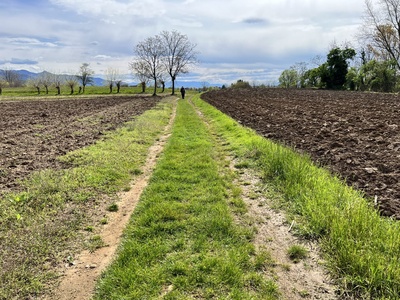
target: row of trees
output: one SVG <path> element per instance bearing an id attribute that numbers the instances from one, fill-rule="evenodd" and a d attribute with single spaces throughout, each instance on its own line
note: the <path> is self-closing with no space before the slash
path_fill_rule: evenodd
<path id="1" fill-rule="evenodd" d="M 72 95 L 75 91 L 76 86 L 79 86 L 79 93 L 84 93 L 86 86 L 93 83 L 93 71 L 88 63 L 83 63 L 80 67 L 79 72 L 75 75 L 66 75 L 54 74 L 44 71 L 40 75 L 30 78 L 26 83 L 27 85 L 35 88 L 40 95 L 41 89 L 44 88 L 47 95 L 50 87 L 56 88 L 58 96 L 61 92 L 61 88 L 64 84 L 69 87 Z M 21 87 L 24 83 L 17 71 L 6 69 L 8 70 L 1 70 L 0 75 L 0 95 L 2 92 L 2 88 L 7 87 Z M 113 78 L 109 80 L 114 84 L 116 76 L 114 76 L 117 73 L 113 73 L 113 76 L 108 78 Z M 119 92 L 119 86 L 121 81 L 116 82 Z"/>
<path id="2" fill-rule="evenodd" d="M 308 68 L 308 64 L 304 63 L 298 63 L 283 71 L 279 78 L 279 83 L 281 87 L 290 88 L 316 87 L 318 88 L 389 92 L 399 90 L 400 86 L 400 78 L 399 74 L 400 68 L 400 0 L 377 0 L 375 7 L 372 1 L 365 0 L 366 11 L 361 33 L 358 37 L 359 47 L 358 56 L 354 49 L 349 46 L 339 47 L 335 45 L 331 47 L 324 62 L 318 64 L 313 68 Z"/>
<path id="3" fill-rule="evenodd" d="M 148 38 L 137 44 L 134 50 L 135 58 L 130 64 L 130 68 L 135 76 L 140 82 L 144 93 L 146 86 L 149 81 L 154 81 L 154 91 L 153 95 L 156 95 L 157 88 L 160 84 L 164 92 L 166 79 L 169 77 L 172 83 L 172 94 L 175 95 L 175 80 L 180 75 L 189 72 L 189 68 L 197 63 L 197 58 L 196 45 L 190 42 L 187 36 L 182 34 L 177 31 L 163 31 L 159 34 Z M 43 87 L 47 94 L 51 85 L 57 89 L 57 94 L 60 94 L 61 86 L 66 84 L 70 89 L 72 95 L 76 86 L 79 85 L 79 93 L 84 93 L 87 85 L 93 82 L 93 72 L 88 63 L 83 63 L 77 75 L 58 75 L 44 72 L 39 76 L 30 79 L 28 84 L 36 89 L 39 95 Z M 114 86 L 117 88 L 117 93 L 119 93 L 122 81 L 118 69 L 108 68 L 105 74 L 105 79 L 111 94 Z M 18 81 L 15 77 L 19 75 L 15 71 L 7 70 L 4 74 L 0 74 L 0 94 L 3 87 L 22 85 L 22 81 Z"/>
<path id="4" fill-rule="evenodd" d="M 181 34 L 177 31 L 163 31 L 159 34 L 148 38 L 137 44 L 134 50 L 135 57 L 130 66 L 134 75 L 138 78 L 143 88 L 145 88 L 147 82 L 150 80 L 154 82 L 154 90 L 153 95 L 156 95 L 158 85 L 161 84 L 164 92 L 166 78 L 169 77 L 172 83 L 172 95 L 175 95 L 175 80 L 180 75 L 188 72 L 190 67 L 197 63 L 197 59 L 196 44 L 191 43 L 186 35 Z"/>
<path id="5" fill-rule="evenodd" d="M 75 75 L 64 75 L 54 74 L 47 72 L 43 72 L 38 76 L 34 78 L 29 79 L 28 85 L 35 87 L 39 95 L 42 87 L 45 87 L 45 92 L 47 95 L 51 86 L 55 87 L 57 91 L 58 96 L 61 92 L 61 87 L 64 85 L 68 86 L 70 90 L 70 94 L 74 94 L 76 86 L 79 86 L 79 93 L 84 93 L 86 86 L 93 83 L 93 79 L 92 75 L 95 74 L 88 63 L 83 63 L 80 67 L 79 72 Z"/>

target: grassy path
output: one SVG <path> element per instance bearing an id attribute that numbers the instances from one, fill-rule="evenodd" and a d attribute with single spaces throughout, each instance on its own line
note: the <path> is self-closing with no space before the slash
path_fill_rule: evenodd
<path id="1" fill-rule="evenodd" d="M 270 186 L 281 198 L 279 205 L 284 207 L 291 217 L 290 229 L 303 236 L 319 242 L 328 266 L 341 286 L 342 297 L 350 296 L 359 299 L 398 299 L 400 288 L 400 271 L 399 264 L 400 234 L 399 223 L 389 219 L 382 219 L 360 194 L 345 185 L 326 171 L 315 166 L 308 157 L 266 140 L 194 97 L 194 102 L 211 126 L 207 125 L 188 102 L 180 101 L 172 136 L 154 173 L 149 186 L 131 219 L 115 262 L 98 284 L 95 299 L 192 299 L 197 298 L 214 299 L 280 299 L 274 268 L 276 264 L 268 251 L 262 251 L 253 244 L 256 232 L 252 222 L 244 222 L 247 208 L 241 198 L 241 191 L 233 184 L 235 176 L 225 158 L 228 152 L 241 159 L 238 167 L 253 168 L 261 174 L 262 182 Z M 301 258 L 307 253 L 302 246 L 288 248 L 288 255 Z M 296 297 L 310 297 L 307 290 L 300 290 Z M 288 280 L 286 288 L 292 283 Z"/>
<path id="2" fill-rule="evenodd" d="M 232 184 L 233 174 L 227 166 L 223 153 L 214 136 L 187 101 L 179 101 L 176 119 L 171 137 L 151 179 L 124 234 L 124 239 L 120 248 L 118 257 L 100 281 L 96 291 L 95 299 L 190 299 L 198 298 L 212 299 L 278 299 L 278 289 L 274 281 L 265 276 L 265 270 L 273 263 L 265 252 L 257 252 L 252 242 L 254 236 L 253 227 L 246 225 L 239 225 L 234 221 L 232 210 L 239 214 L 245 210 L 239 191 Z"/>
<path id="3" fill-rule="evenodd" d="M 349 291 L 356 299 L 397 299 L 400 291 L 400 223 L 379 217 L 375 210 L 355 191 L 345 186 L 326 171 L 313 165 L 308 158 L 264 139 L 211 107 L 196 95 L 189 101 L 178 101 L 176 118 L 170 138 L 136 210 L 130 219 L 114 262 L 97 283 L 94 299 L 294 299 L 311 297 L 330 300 L 323 290 L 318 297 L 309 292 L 312 286 L 289 276 L 282 281 L 289 271 L 302 272 L 307 280 L 314 266 L 302 258 L 310 253 L 301 245 L 293 245 L 298 239 L 285 244 L 271 231 L 276 230 L 291 231 L 319 242 L 330 269 L 342 286 L 342 291 Z M 42 295 L 59 276 L 57 266 L 74 263 L 73 253 L 79 253 L 83 246 L 91 253 L 107 245 L 99 233 L 107 223 L 113 224 L 111 214 L 118 209 L 116 192 L 130 189 L 129 182 L 140 175 L 149 149 L 160 136 L 171 115 L 173 102 L 167 99 L 156 108 L 147 112 L 95 145 L 70 153 L 62 158 L 74 165 L 71 169 L 59 171 L 48 170 L 37 173 L 24 183 L 27 191 L 17 194 L 10 194 L 0 201 L 0 288 L 0 299 L 36 298 Z M 273 211 L 263 210 L 266 202 L 284 207 L 291 217 L 289 224 Z M 280 261 L 279 256 L 293 256 L 299 263 Z M 257 172 L 259 187 L 254 184 L 254 177 L 246 177 L 252 169 Z M 305 266 L 303 271 L 297 271 L 299 265 Z M 271 197 L 280 199 L 271 202 Z"/>

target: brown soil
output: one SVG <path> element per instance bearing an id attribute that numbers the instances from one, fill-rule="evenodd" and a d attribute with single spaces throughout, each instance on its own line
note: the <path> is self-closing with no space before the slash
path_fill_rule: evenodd
<path id="1" fill-rule="evenodd" d="M 106 131 L 115 129 L 125 122 L 153 107 L 161 99 L 157 97 L 125 96 L 98 97 L 50 100 L 0 101 L 0 197 L 2 192 L 16 191 L 21 188 L 18 181 L 25 178 L 34 171 L 49 168 L 60 168 L 65 167 L 55 158 L 68 152 L 91 144 L 100 138 Z"/>
<path id="2" fill-rule="evenodd" d="M 382 215 L 400 218 L 400 100 L 397 94 L 385 94 L 350 92 L 340 91 L 267 89 L 256 88 L 252 89 L 230 89 L 207 92 L 202 98 L 244 125 L 252 128 L 265 137 L 290 146 L 301 152 L 307 152 L 314 161 L 329 168 L 333 173 L 338 174 L 350 184 L 376 201 Z"/>

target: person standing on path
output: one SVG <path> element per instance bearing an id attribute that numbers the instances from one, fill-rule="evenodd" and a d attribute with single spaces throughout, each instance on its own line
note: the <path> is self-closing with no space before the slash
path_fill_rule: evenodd
<path id="1" fill-rule="evenodd" d="M 180 90 L 182 98 L 183 100 L 185 97 L 185 88 L 182 86 Z"/>

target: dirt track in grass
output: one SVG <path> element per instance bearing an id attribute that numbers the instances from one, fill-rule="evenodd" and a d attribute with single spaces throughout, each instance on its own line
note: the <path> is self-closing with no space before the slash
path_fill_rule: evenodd
<path id="1" fill-rule="evenodd" d="M 311 155 L 312 159 L 346 180 L 348 184 L 364 192 L 371 200 L 376 199 L 381 214 L 385 216 L 392 216 L 400 220 L 400 97 L 396 94 L 381 94 L 338 91 L 270 89 L 255 88 L 253 89 L 229 89 L 214 91 L 203 94 L 202 98 L 244 125 L 252 128 L 265 137 L 290 146 L 301 152 L 305 152 Z"/>
<path id="2" fill-rule="evenodd" d="M 96 282 L 100 276 L 102 271 L 109 265 L 114 256 L 121 239 L 124 228 L 125 229 L 142 193 L 148 184 L 150 177 L 154 169 L 159 155 L 163 149 L 170 135 L 170 130 L 174 121 L 176 113 L 176 104 L 175 108 L 168 124 L 165 128 L 163 134 L 154 145 L 150 147 L 145 164 L 141 170 L 142 174 L 131 183 L 131 189 L 127 192 L 120 193 L 118 196 L 119 201 L 117 202 L 119 208 L 117 212 L 110 214 L 108 223 L 102 230 L 100 234 L 101 238 L 107 246 L 92 252 L 86 250 L 77 255 L 77 259 L 73 265 L 66 267 L 61 281 L 59 285 L 46 299 L 70 300 L 71 299 L 90 299 L 93 294 Z"/>

